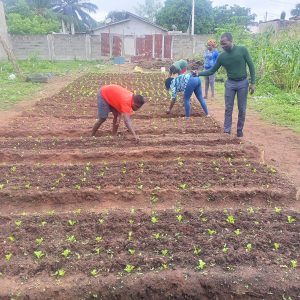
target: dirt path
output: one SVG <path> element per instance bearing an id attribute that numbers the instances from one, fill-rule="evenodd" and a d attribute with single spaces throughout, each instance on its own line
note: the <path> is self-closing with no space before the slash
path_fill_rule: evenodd
<path id="1" fill-rule="evenodd" d="M 248 109 L 244 135 L 244 139 L 257 145 L 261 150 L 261 161 L 274 166 L 286 174 L 292 180 L 299 190 L 300 188 L 300 134 L 295 133 L 290 129 L 268 123 L 262 119 L 258 113 L 252 110 Z M 217 99 L 213 101 L 212 100 L 208 100 L 209 109 L 213 117 L 221 124 L 223 124 L 224 118 L 224 104 L 222 95 L 217 95 Z M 232 132 L 236 133 L 237 109 L 236 105 L 233 118 L 233 128 Z"/>

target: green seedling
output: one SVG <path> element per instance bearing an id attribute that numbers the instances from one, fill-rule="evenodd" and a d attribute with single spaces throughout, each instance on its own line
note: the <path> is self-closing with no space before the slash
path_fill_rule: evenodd
<path id="1" fill-rule="evenodd" d="M 97 276 L 98 272 L 96 269 L 94 269 L 90 271 L 90 275 L 94 277 Z"/>
<path id="2" fill-rule="evenodd" d="M 60 278 L 65 276 L 65 270 L 63 269 L 59 269 L 54 273 L 56 277 Z"/>
<path id="3" fill-rule="evenodd" d="M 156 216 L 152 216 L 151 218 L 151 222 L 154 224 L 156 224 L 158 222 L 158 218 Z"/>
<path id="4" fill-rule="evenodd" d="M 38 237 L 35 241 L 38 246 L 42 244 L 44 240 L 41 236 L 39 239 Z"/>
<path id="5" fill-rule="evenodd" d="M 66 249 L 62 252 L 62 256 L 65 256 L 63 257 L 68 258 L 70 256 L 71 252 L 71 250 L 67 249 Z"/>
<path id="6" fill-rule="evenodd" d="M 247 208 L 248 213 L 250 214 L 254 214 L 255 212 L 253 208 L 252 207 L 248 207 L 250 208 Z"/>
<path id="7" fill-rule="evenodd" d="M 214 230 L 208 229 L 207 231 L 210 236 L 216 234 L 216 231 Z"/>
<path id="8" fill-rule="evenodd" d="M 194 248 L 193 252 L 195 255 L 199 255 L 201 253 L 202 249 L 200 247 L 194 246 Z"/>
<path id="9" fill-rule="evenodd" d="M 34 255 L 39 259 L 43 257 L 44 256 L 46 255 L 40 250 L 36 250 L 38 251 L 34 251 Z"/>
<path id="10" fill-rule="evenodd" d="M 287 220 L 289 224 L 291 224 L 297 221 L 296 220 L 295 218 L 291 216 L 287 216 Z"/>
<path id="11" fill-rule="evenodd" d="M 80 184 L 76 184 L 75 186 L 74 184 L 74 188 L 77 190 L 80 190 L 81 188 Z"/>
<path id="12" fill-rule="evenodd" d="M 75 220 L 68 220 L 68 224 L 69 226 L 73 226 L 78 222 Z"/>
<path id="13" fill-rule="evenodd" d="M 130 273 L 134 270 L 135 266 L 128 264 L 127 264 L 124 270 L 125 271 L 128 273 Z"/>
<path id="14" fill-rule="evenodd" d="M 235 224 L 235 220 L 234 216 L 230 215 L 229 215 L 226 220 L 227 222 L 231 224 Z"/>
<path id="15" fill-rule="evenodd" d="M 48 211 L 47 214 L 50 216 L 54 216 L 55 215 L 55 211 L 53 209 L 52 211 Z"/>
<path id="16" fill-rule="evenodd" d="M 222 250 L 223 253 L 227 253 L 229 249 L 225 243 Z"/>
<path id="17" fill-rule="evenodd" d="M 163 249 L 162 251 L 161 249 L 161 253 L 163 256 L 167 256 L 169 252 L 167 249 Z"/>
<path id="18" fill-rule="evenodd" d="M 102 250 L 101 248 L 95 248 L 95 251 L 97 255 L 101 255 L 99 254 L 103 251 Z"/>
<path id="19" fill-rule="evenodd" d="M 291 263 L 291 268 L 294 269 L 296 269 L 298 265 L 297 260 L 291 260 L 290 265 Z"/>
<path id="20" fill-rule="evenodd" d="M 79 215 L 81 213 L 81 209 L 79 208 L 75 210 L 74 213 L 74 214 Z"/>
<path id="21" fill-rule="evenodd" d="M 97 236 L 95 239 L 96 242 L 103 242 L 103 238 L 101 236 Z"/>
<path id="22" fill-rule="evenodd" d="M 154 194 L 150 196 L 150 201 L 153 205 L 154 204 L 158 202 L 158 198 L 156 194 L 155 196 Z"/>
<path id="23" fill-rule="evenodd" d="M 181 215 L 177 215 L 176 218 L 179 222 L 182 222 L 183 218 L 183 216 Z"/>
<path id="24" fill-rule="evenodd" d="M 48 223 L 45 221 L 41 221 L 40 224 L 41 227 L 43 227 Z"/>
<path id="25" fill-rule="evenodd" d="M 161 266 L 162 269 L 165 270 L 169 268 L 169 267 L 168 263 L 162 263 Z"/>
<path id="26" fill-rule="evenodd" d="M 102 224 L 104 223 L 104 219 L 98 219 L 98 221 L 101 225 Z"/>
<path id="27" fill-rule="evenodd" d="M 10 251 L 9 253 L 5 254 L 5 260 L 10 261 L 13 255 Z"/>
<path id="28" fill-rule="evenodd" d="M 142 190 L 143 188 L 143 184 L 139 184 L 138 186 L 137 184 L 137 189 Z"/>
<path id="29" fill-rule="evenodd" d="M 128 249 L 128 252 L 132 255 L 134 255 L 136 250 L 134 249 Z"/>
<path id="30" fill-rule="evenodd" d="M 234 233 L 237 235 L 240 235 L 241 234 L 241 230 L 240 229 L 236 229 L 235 231 L 234 229 Z"/>
<path id="31" fill-rule="evenodd" d="M 180 189 L 185 190 L 188 188 L 188 184 L 186 183 L 181 184 L 179 185 Z"/>
<path id="32" fill-rule="evenodd" d="M 76 242 L 77 241 L 74 235 L 70 235 L 72 236 L 67 236 L 67 239 L 65 239 L 69 242 Z"/>
<path id="33" fill-rule="evenodd" d="M 14 166 L 10 168 L 11 173 L 12 172 L 16 172 L 17 169 L 16 166 Z"/>
<path id="34" fill-rule="evenodd" d="M 0 190 L 3 190 L 4 186 L 4 184 L 0 184 Z"/>
<path id="35" fill-rule="evenodd" d="M 161 238 L 161 234 L 159 233 L 155 233 L 154 232 L 153 237 L 158 240 Z"/>
<path id="36" fill-rule="evenodd" d="M 10 242 L 14 242 L 15 241 L 15 237 L 12 235 L 8 237 L 8 239 Z"/>
<path id="37" fill-rule="evenodd" d="M 201 270 L 205 269 L 206 265 L 206 264 L 201 258 L 198 262 L 198 264 L 197 268 Z"/>
<path id="38" fill-rule="evenodd" d="M 128 233 L 128 241 L 131 241 L 133 237 L 133 233 L 134 232 L 130 231 Z"/>
<path id="39" fill-rule="evenodd" d="M 24 184 L 26 185 L 24 186 L 26 189 L 30 189 L 31 188 L 31 184 L 30 183 L 26 183 L 28 184 Z"/>
<path id="40" fill-rule="evenodd" d="M 19 227 L 22 225 L 22 221 L 20 220 L 16 220 L 15 223 L 16 226 Z"/>
<path id="41" fill-rule="evenodd" d="M 274 249 L 277 250 L 280 248 L 280 244 L 275 242 L 274 245 Z"/>
<path id="42" fill-rule="evenodd" d="M 279 207 L 275 207 L 275 211 L 276 213 L 280 213 L 282 210 L 283 209 Z"/>
<path id="43" fill-rule="evenodd" d="M 246 250 L 246 252 L 250 252 L 252 249 L 252 244 L 250 243 L 248 243 L 245 248 Z"/>
<path id="44" fill-rule="evenodd" d="M 125 174 L 126 174 L 127 170 L 126 167 L 123 167 L 122 169 L 122 173 Z"/>

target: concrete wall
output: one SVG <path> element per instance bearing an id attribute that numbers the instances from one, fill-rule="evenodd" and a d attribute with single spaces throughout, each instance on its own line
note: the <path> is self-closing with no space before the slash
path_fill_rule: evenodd
<path id="1" fill-rule="evenodd" d="M 0 1 L 0 33 L 3 39 L 5 40 L 8 45 L 9 46 L 10 46 L 10 42 L 8 38 L 7 29 L 7 27 L 5 17 L 3 4 L 1 0 Z M 7 59 L 7 56 L 4 50 L 0 44 L 0 59 Z"/>
<path id="2" fill-rule="evenodd" d="M 156 34 L 164 34 L 167 32 L 166 31 L 147 23 L 134 18 L 130 18 L 130 20 L 125 22 L 121 22 L 121 23 L 105 27 L 105 28 L 94 30 L 94 34 L 99 35 L 97 34 L 106 33 L 125 35 L 136 35 L 136 36 Z"/>
<path id="3" fill-rule="evenodd" d="M 95 60 L 105 58 L 109 58 L 113 54 L 112 47 L 112 35 L 110 39 L 102 40 L 101 35 L 92 35 L 78 34 L 74 35 L 66 34 L 51 34 L 47 35 L 8 35 L 11 42 L 11 46 L 15 54 L 18 59 L 26 59 L 33 55 L 37 55 L 40 59 L 51 60 Z M 186 58 L 190 58 L 201 55 L 205 49 L 205 45 L 209 36 L 207 35 L 195 35 L 194 37 L 185 34 L 181 35 L 166 35 L 162 40 L 162 49 L 164 49 L 164 42 L 166 38 L 172 37 L 171 48 L 171 58 L 175 59 Z M 121 53 L 128 58 L 137 55 L 136 49 L 137 45 L 137 39 L 144 38 L 132 35 L 118 35 L 121 39 Z M 151 57 L 156 58 L 164 57 L 160 51 L 155 47 L 156 43 L 153 43 L 153 53 Z M 103 45 L 107 43 L 106 47 L 108 50 L 105 57 L 103 51 Z M 153 34 L 153 41 L 155 41 L 155 37 Z"/>
<path id="4" fill-rule="evenodd" d="M 175 59 L 185 58 L 189 58 L 197 56 L 202 55 L 205 50 L 206 46 L 206 43 L 210 36 L 208 35 L 197 35 L 193 36 L 187 35 L 173 35 L 172 48 L 172 58 Z"/>

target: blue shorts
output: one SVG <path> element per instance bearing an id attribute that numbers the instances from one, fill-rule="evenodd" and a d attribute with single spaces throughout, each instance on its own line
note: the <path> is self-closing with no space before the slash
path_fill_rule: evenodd
<path id="1" fill-rule="evenodd" d="M 98 118 L 101 119 L 107 119 L 109 113 L 113 111 L 113 108 L 103 99 L 101 95 L 101 91 L 100 90 L 97 94 L 98 110 Z"/>

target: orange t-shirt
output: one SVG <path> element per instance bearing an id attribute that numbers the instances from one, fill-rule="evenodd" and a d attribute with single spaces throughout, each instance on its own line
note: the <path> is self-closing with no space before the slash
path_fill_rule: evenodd
<path id="1" fill-rule="evenodd" d="M 131 114 L 132 112 L 133 97 L 133 93 L 122 87 L 118 85 L 112 84 L 110 85 L 106 85 L 101 87 L 100 91 L 103 98 L 108 104 L 114 108 L 120 113 L 124 113 Z"/>

